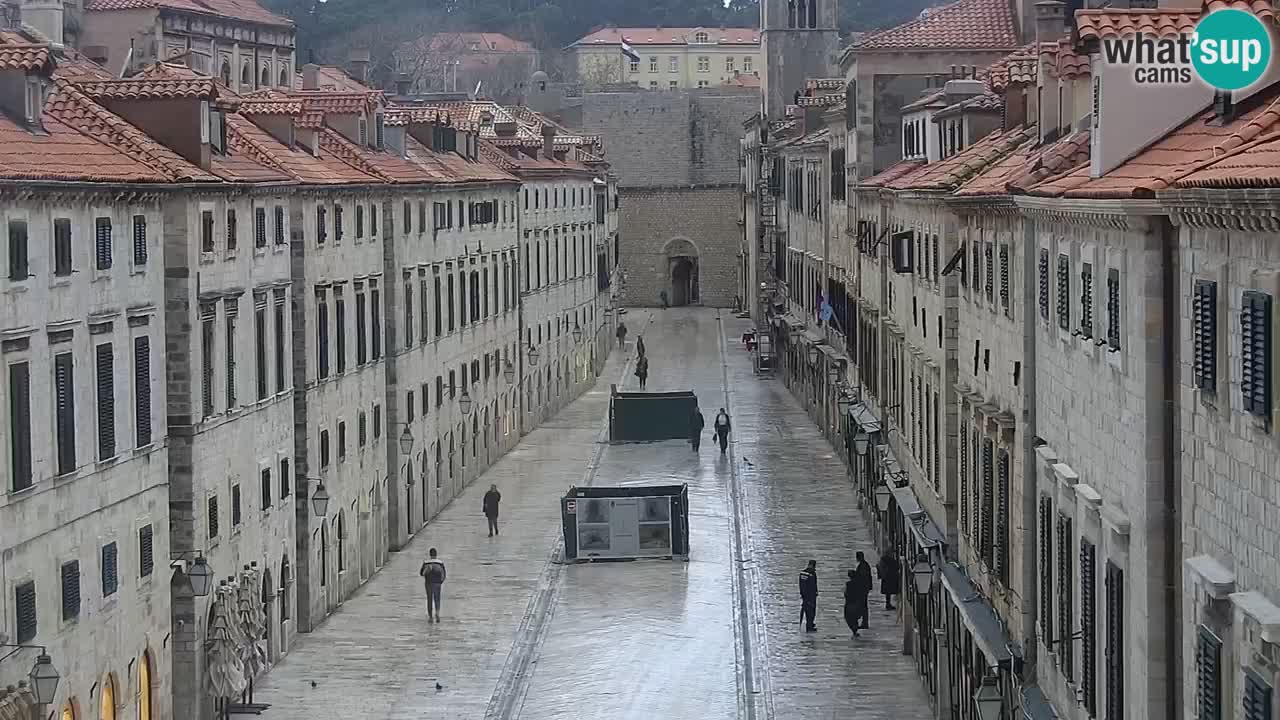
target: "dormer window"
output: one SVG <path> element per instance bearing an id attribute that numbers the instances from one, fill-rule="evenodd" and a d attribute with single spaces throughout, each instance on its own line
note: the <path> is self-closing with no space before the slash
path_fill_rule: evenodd
<path id="1" fill-rule="evenodd" d="M 695 43 L 704 44 L 709 43 L 709 37 L 708 32 L 700 31 L 694 34 L 693 42 Z"/>
<path id="2" fill-rule="evenodd" d="M 25 120 L 31 126 L 39 126 L 40 122 L 43 103 L 43 89 L 39 77 L 27 77 L 25 92 Z"/>
<path id="3" fill-rule="evenodd" d="M 212 153 L 219 154 L 226 154 L 226 130 L 225 115 L 221 110 L 211 107 L 208 102 L 202 102 L 201 106 L 202 124 L 201 140 L 209 145 Z"/>
<path id="4" fill-rule="evenodd" d="M 385 132 L 384 115 L 378 112 L 375 116 L 375 141 L 377 149 L 383 149 L 385 145 Z"/>
<path id="5" fill-rule="evenodd" d="M 368 132 L 367 121 L 365 117 L 361 116 L 358 121 L 358 131 L 359 145 L 362 147 L 368 147 Z"/>

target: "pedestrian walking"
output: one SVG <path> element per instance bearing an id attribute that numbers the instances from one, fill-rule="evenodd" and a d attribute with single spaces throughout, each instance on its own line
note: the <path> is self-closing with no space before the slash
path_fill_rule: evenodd
<path id="1" fill-rule="evenodd" d="M 705 420 L 699 408 L 695 405 L 690 422 L 690 440 L 693 450 L 697 452 L 700 448 L 701 434 L 705 426 Z"/>
<path id="2" fill-rule="evenodd" d="M 849 580 L 845 583 L 844 596 L 843 616 L 854 637 L 859 637 L 859 617 L 860 610 L 858 605 L 857 572 L 851 569 L 848 573 Z"/>
<path id="3" fill-rule="evenodd" d="M 644 358 L 646 350 L 642 335 L 638 335 L 636 343 L 636 350 L 638 358 Z"/>
<path id="4" fill-rule="evenodd" d="M 426 593 L 426 606 L 428 621 L 440 622 L 441 607 L 441 590 L 447 574 L 444 562 L 438 558 L 437 548 L 429 548 L 429 559 L 423 563 L 420 569 L 420 575 L 424 578 Z"/>
<path id="5" fill-rule="evenodd" d="M 645 389 L 648 375 L 648 359 L 642 355 L 641 355 L 636 363 L 635 374 L 639 381 L 639 386 L 641 390 Z"/>
<path id="6" fill-rule="evenodd" d="M 620 321 L 617 328 L 616 333 L 619 348 L 625 348 L 625 339 L 628 331 L 625 322 Z"/>
<path id="7" fill-rule="evenodd" d="M 818 592 L 818 577 L 816 569 L 816 560 L 809 560 L 807 566 L 799 575 L 799 588 L 801 600 L 800 620 L 805 626 L 806 632 L 813 632 L 817 630 L 815 623 L 816 603 Z"/>
<path id="8" fill-rule="evenodd" d="M 721 455 L 725 455 L 727 448 L 727 440 L 731 427 L 729 416 L 724 408 L 720 408 L 713 422 L 713 428 L 719 442 Z"/>
<path id="9" fill-rule="evenodd" d="M 876 568 L 881 585 L 881 593 L 885 599 L 885 611 L 895 609 L 892 603 L 892 597 L 900 593 L 901 571 L 901 565 L 891 549 L 883 555 L 878 562 Z"/>
<path id="10" fill-rule="evenodd" d="M 498 524 L 499 508 L 499 504 L 501 500 L 501 495 L 495 484 L 491 484 L 490 488 L 483 497 L 482 506 L 483 512 L 487 519 L 488 525 L 489 537 L 499 534 Z"/>
<path id="11" fill-rule="evenodd" d="M 669 300 L 667 291 L 665 289 L 660 292 L 660 301 L 663 309 L 666 310 L 669 306 Z"/>
<path id="12" fill-rule="evenodd" d="M 857 565 L 851 574 L 852 590 L 854 594 L 853 603 L 854 618 L 861 629 L 869 629 L 868 598 L 873 589 L 874 585 L 870 567 L 866 560 L 863 552 L 859 551 L 856 553 Z"/>

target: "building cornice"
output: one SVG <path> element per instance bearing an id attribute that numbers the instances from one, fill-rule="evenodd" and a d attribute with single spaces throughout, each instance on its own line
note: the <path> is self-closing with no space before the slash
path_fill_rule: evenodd
<path id="1" fill-rule="evenodd" d="M 1011 196 L 1007 195 L 988 195 L 986 196 L 951 196 L 946 199 L 946 204 L 957 214 L 963 216 L 983 214 L 988 215 L 1017 215 L 1022 213 Z"/>
<path id="2" fill-rule="evenodd" d="M 1029 218 L 1071 225 L 1080 225 L 1115 229 L 1144 231 L 1148 229 L 1152 218 L 1167 215 L 1167 211 L 1158 200 L 1136 199 L 1091 199 L 1015 196 L 1014 201 L 1021 212 Z"/>
<path id="3" fill-rule="evenodd" d="M 1247 232 L 1280 232 L 1280 189 L 1269 188 L 1207 189 L 1196 188 L 1171 191 L 1158 194 L 1159 200 L 1167 210 L 1175 224 L 1198 228 Z"/>

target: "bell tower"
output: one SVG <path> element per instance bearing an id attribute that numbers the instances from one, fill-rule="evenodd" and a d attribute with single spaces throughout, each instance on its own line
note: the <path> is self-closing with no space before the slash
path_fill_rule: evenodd
<path id="1" fill-rule="evenodd" d="M 761 0 L 762 52 L 765 68 L 762 84 L 765 114 L 769 120 L 780 119 L 797 91 L 803 92 L 806 79 L 832 77 L 837 73 L 839 44 L 838 23 L 838 0 Z"/>

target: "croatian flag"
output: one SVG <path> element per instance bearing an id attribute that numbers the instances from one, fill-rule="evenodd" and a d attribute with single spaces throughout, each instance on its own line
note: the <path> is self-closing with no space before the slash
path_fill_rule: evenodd
<path id="1" fill-rule="evenodd" d="M 640 62 L 640 56 L 634 50 L 626 40 L 625 38 L 621 38 L 621 52 L 632 62 Z"/>

